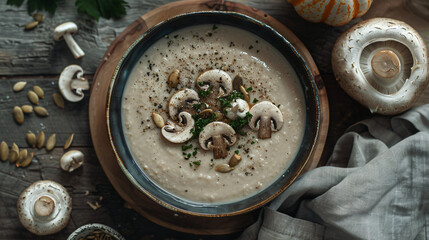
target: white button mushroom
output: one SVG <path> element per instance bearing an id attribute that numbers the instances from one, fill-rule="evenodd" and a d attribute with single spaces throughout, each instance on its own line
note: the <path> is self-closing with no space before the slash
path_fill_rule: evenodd
<path id="1" fill-rule="evenodd" d="M 233 89 L 232 80 L 228 73 L 221 70 L 215 69 L 206 71 L 199 75 L 195 83 L 197 88 L 200 90 L 208 91 L 209 90 L 211 91 L 210 95 L 216 97 L 216 98 L 228 95 L 232 93 Z"/>
<path id="2" fill-rule="evenodd" d="M 192 135 L 191 130 L 193 128 L 195 123 L 193 119 L 191 114 L 187 112 L 181 112 L 178 116 L 179 122 L 180 120 L 179 124 L 172 123 L 170 122 L 161 129 L 162 136 L 167 140 L 173 143 L 183 143 L 189 140 L 193 137 L 193 133 Z"/>
<path id="3" fill-rule="evenodd" d="M 198 102 L 199 100 L 198 94 L 195 90 L 186 88 L 178 91 L 172 95 L 168 103 L 168 108 L 169 115 L 174 121 L 178 120 L 178 114 L 183 111 L 195 111 L 193 108 L 193 104 Z"/>
<path id="4" fill-rule="evenodd" d="M 340 85 L 350 96 L 373 112 L 388 115 L 396 114 L 408 110 L 429 82 L 429 60 L 427 47 L 421 36 L 412 28 L 404 22 L 386 18 L 375 18 L 360 23 L 354 26 L 341 35 L 335 43 L 332 53 L 332 66 L 336 79 Z"/>
<path id="5" fill-rule="evenodd" d="M 76 58 L 77 59 L 82 57 L 86 54 L 83 51 L 75 41 L 71 35 L 77 32 L 78 28 L 76 24 L 72 22 L 66 22 L 56 27 L 53 34 L 54 40 L 59 41 L 63 39 L 65 40 L 75 59 Z"/>
<path id="6" fill-rule="evenodd" d="M 249 112 L 249 106 L 247 102 L 245 100 L 241 99 L 235 99 L 231 104 L 231 108 L 224 109 L 226 110 L 226 117 L 232 120 L 238 119 L 239 118 L 243 118 L 245 117 L 247 112 Z"/>
<path id="7" fill-rule="evenodd" d="M 280 110 L 272 103 L 268 101 L 263 101 L 254 105 L 250 110 L 250 114 L 252 114 L 252 118 L 250 119 L 249 124 L 250 128 L 255 131 L 258 131 L 258 138 L 263 139 L 271 138 L 271 131 L 277 131 L 281 129 L 283 124 L 283 116 Z"/>
<path id="8" fill-rule="evenodd" d="M 89 90 L 89 84 L 87 79 L 83 77 L 83 70 L 80 66 L 76 65 L 70 65 L 65 68 L 62 72 L 60 76 L 58 84 L 60 91 L 66 100 L 72 102 L 76 102 L 81 101 L 84 97 L 83 90 Z"/>
<path id="9" fill-rule="evenodd" d="M 71 210 L 72 210 L 71 199 L 65 188 L 61 185 L 53 181 L 47 180 L 42 180 L 34 183 L 24 190 L 20 196 L 17 203 L 17 208 L 19 219 L 23 226 L 31 232 L 37 235 L 46 235 L 53 234 L 62 230 L 67 225 L 70 218 Z"/>
<path id="10" fill-rule="evenodd" d="M 215 159 L 224 158 L 228 155 L 228 153 L 225 147 L 234 145 L 237 139 L 235 130 L 229 125 L 223 122 L 217 121 L 210 123 L 204 127 L 199 136 L 199 143 L 201 147 L 205 150 L 213 150 L 213 155 Z"/>
<path id="11" fill-rule="evenodd" d="M 65 171 L 71 172 L 83 165 L 84 159 L 84 154 L 80 151 L 76 150 L 72 150 L 67 152 L 61 157 L 60 162 L 60 164 L 61 168 Z"/>

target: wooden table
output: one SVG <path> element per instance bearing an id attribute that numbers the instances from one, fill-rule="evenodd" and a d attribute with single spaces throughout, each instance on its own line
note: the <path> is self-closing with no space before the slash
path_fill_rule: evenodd
<path id="1" fill-rule="evenodd" d="M 24 134 L 30 130 L 37 133 L 42 130 L 48 135 L 57 133 L 57 146 L 52 152 L 30 149 L 36 154 L 33 163 L 27 168 L 18 168 L 6 162 L 0 162 L 0 239 L 66 239 L 69 234 L 81 225 L 97 222 L 106 224 L 116 229 L 128 239 L 232 239 L 239 235 L 235 234 L 224 236 L 198 236 L 176 232 L 154 224 L 127 207 L 107 179 L 95 155 L 90 136 L 88 122 L 88 92 L 83 102 L 77 103 L 67 103 L 64 111 L 53 104 L 52 93 L 59 92 L 57 82 L 59 74 L 66 65 L 79 64 L 84 68 L 87 78 L 91 80 L 100 61 L 110 43 L 131 23 L 145 13 L 170 1 L 166 0 L 144 1 L 128 0 L 127 15 L 119 20 L 109 20 L 101 19 L 97 22 L 84 15 L 78 15 L 73 1 L 61 1 L 55 16 L 46 15 L 46 20 L 35 29 L 30 31 L 24 31 L 23 27 L 32 20 L 24 7 L 18 8 L 6 5 L 4 0 L 0 4 L 0 141 L 4 139 L 10 146 L 14 141 L 21 147 L 27 147 Z M 350 124 L 370 116 L 369 111 L 354 101 L 344 93 L 334 79 L 330 62 L 330 52 L 337 37 L 352 25 L 363 19 L 357 19 L 343 27 L 334 27 L 306 22 L 297 15 L 291 5 L 284 0 L 248 0 L 239 2 L 259 9 L 274 17 L 293 31 L 306 45 L 318 66 L 327 89 L 330 107 L 330 128 L 321 164 L 326 163 L 336 141 Z M 48 179 L 56 181 L 66 187 L 73 200 L 73 209 L 71 221 L 63 231 L 52 236 L 36 237 L 22 227 L 17 217 L 16 202 L 20 193 L 33 182 L 42 179 Z M 28 81 L 27 90 L 38 84 L 45 90 L 45 99 L 41 100 L 41 105 L 48 109 L 50 116 L 46 118 L 37 117 L 34 113 L 26 116 L 24 124 L 20 126 L 15 123 L 12 116 L 12 107 L 27 104 L 26 90 L 15 94 L 11 89 L 16 81 Z M 404 0 L 388 1 L 375 1 L 371 9 L 363 18 L 385 16 L 407 21 L 418 30 L 425 31 L 419 17 L 411 14 L 398 14 L 394 10 L 402 9 Z M 52 37 L 53 29 L 59 24 L 66 21 L 73 21 L 81 28 L 74 38 L 86 52 L 86 56 L 79 60 L 74 59 L 64 42 L 55 42 Z M 63 171 L 59 168 L 59 160 L 64 151 L 62 147 L 70 133 L 75 133 L 75 139 L 71 148 L 81 150 L 85 155 L 85 165 L 71 174 Z M 86 203 L 100 203 L 101 208 L 94 210 Z"/>

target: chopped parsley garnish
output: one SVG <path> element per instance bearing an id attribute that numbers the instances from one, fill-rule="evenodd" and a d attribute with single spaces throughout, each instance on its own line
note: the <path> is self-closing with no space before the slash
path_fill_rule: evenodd
<path id="1" fill-rule="evenodd" d="M 222 108 L 226 108 L 231 107 L 231 103 L 236 99 L 239 98 L 243 99 L 244 98 L 243 94 L 235 90 L 234 89 L 233 93 L 225 97 L 218 98 L 219 102 L 220 101 Z"/>
<path id="2" fill-rule="evenodd" d="M 191 144 L 189 145 L 183 145 L 182 147 L 182 151 L 185 151 L 192 148 L 194 146 Z"/>
<path id="3" fill-rule="evenodd" d="M 207 97 L 211 92 L 213 88 L 213 86 L 208 86 L 210 87 L 206 90 L 200 90 L 198 93 L 199 96 L 203 97 Z"/>
<path id="4" fill-rule="evenodd" d="M 211 37 L 212 35 L 211 31 L 210 33 L 209 31 L 208 36 Z"/>
<path id="5" fill-rule="evenodd" d="M 237 150 L 236 149 L 235 154 L 239 154 L 239 150 Z"/>
<path id="6" fill-rule="evenodd" d="M 230 122 L 229 124 L 235 131 L 241 135 L 244 135 L 244 131 L 243 133 L 241 130 L 244 126 L 248 124 L 248 123 L 252 117 L 252 114 L 248 113 L 250 112 L 247 112 L 244 118 L 239 118 Z"/>
<path id="7" fill-rule="evenodd" d="M 257 103 L 259 100 L 255 98 L 253 99 L 253 103 Z"/>
<path id="8" fill-rule="evenodd" d="M 194 150 L 192 154 L 192 156 L 196 156 L 198 152 L 198 148 L 194 148 Z"/>
<path id="9" fill-rule="evenodd" d="M 246 89 L 246 92 L 252 91 L 253 89 L 254 88 L 250 87 Z"/>
<path id="10" fill-rule="evenodd" d="M 218 27 L 215 25 L 213 25 L 212 30 L 216 30 Z"/>
<path id="11" fill-rule="evenodd" d="M 251 141 L 252 146 L 254 143 L 255 145 L 255 141 Z"/>
<path id="12" fill-rule="evenodd" d="M 202 118 L 198 115 L 196 114 L 192 116 L 194 118 L 195 122 L 194 126 L 191 130 L 191 134 L 192 133 L 194 138 L 198 138 L 198 137 L 200 133 L 206 125 L 214 121 L 216 117 L 215 113 L 214 115 L 213 113 L 212 116 L 208 118 Z"/>
<path id="13" fill-rule="evenodd" d="M 195 165 L 200 166 L 201 163 L 198 161 L 193 161 L 192 163 Z"/>
<path id="14" fill-rule="evenodd" d="M 251 44 L 249 47 L 249 50 L 254 48 L 253 47 Z"/>
<path id="15" fill-rule="evenodd" d="M 200 86 L 203 86 L 204 84 L 204 82 L 198 82 L 199 87 Z"/>

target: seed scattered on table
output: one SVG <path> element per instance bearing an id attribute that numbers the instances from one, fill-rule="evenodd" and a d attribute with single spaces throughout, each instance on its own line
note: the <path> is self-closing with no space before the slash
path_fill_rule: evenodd
<path id="1" fill-rule="evenodd" d="M 43 89 L 39 86 L 34 86 L 33 89 L 33 91 L 37 94 L 40 99 L 44 99 L 44 93 Z"/>
<path id="2" fill-rule="evenodd" d="M 74 133 L 72 133 L 68 138 L 65 143 L 64 148 L 66 150 L 70 147 L 74 138 Z"/>
<path id="3" fill-rule="evenodd" d="M 57 106 L 62 109 L 66 108 L 65 107 L 65 104 L 64 99 L 61 94 L 55 93 L 53 95 L 53 100 L 56 106 Z"/>
<path id="4" fill-rule="evenodd" d="M 38 105 L 39 103 L 39 99 L 38 95 L 33 91 L 32 90 L 28 91 L 28 97 L 29 101 L 35 105 Z"/>
<path id="5" fill-rule="evenodd" d="M 22 111 L 27 114 L 29 114 L 33 112 L 33 107 L 30 105 L 25 105 L 21 106 Z"/>
<path id="6" fill-rule="evenodd" d="M 6 161 L 8 159 L 9 153 L 9 148 L 6 142 L 4 141 L 2 141 L 0 145 L 0 158 L 2 161 Z"/>
<path id="7" fill-rule="evenodd" d="M 53 150 L 54 146 L 55 148 L 56 142 L 56 135 L 55 133 L 53 134 L 47 139 L 46 146 L 46 150 L 49 151 Z"/>
<path id="8" fill-rule="evenodd" d="M 46 108 L 39 106 L 35 106 L 34 109 L 34 111 L 38 116 L 45 117 L 49 116 L 49 113 Z"/>
<path id="9" fill-rule="evenodd" d="M 37 141 L 36 140 L 36 135 L 32 132 L 30 131 L 26 133 L 26 140 L 30 147 L 35 148 L 36 146 Z"/>
<path id="10" fill-rule="evenodd" d="M 13 110 L 13 112 L 14 118 L 17 123 L 21 125 L 24 121 L 24 116 L 23 112 L 21 108 L 17 106 L 15 106 Z"/>
<path id="11" fill-rule="evenodd" d="M 14 163 L 18 160 L 19 156 L 19 151 L 20 153 L 18 145 L 15 143 L 13 143 L 13 144 L 10 151 L 9 155 L 9 159 L 10 163 Z"/>
<path id="12" fill-rule="evenodd" d="M 16 92 L 22 91 L 26 85 L 28 83 L 24 81 L 20 81 L 20 82 L 15 83 L 13 87 L 13 91 Z"/>
<path id="13" fill-rule="evenodd" d="M 37 148 L 40 149 L 44 146 L 45 142 L 45 135 L 43 131 L 41 131 L 38 136 L 37 139 Z"/>
<path id="14" fill-rule="evenodd" d="M 23 28 L 26 30 L 30 30 L 35 28 L 39 23 L 38 21 L 34 21 L 29 23 Z"/>

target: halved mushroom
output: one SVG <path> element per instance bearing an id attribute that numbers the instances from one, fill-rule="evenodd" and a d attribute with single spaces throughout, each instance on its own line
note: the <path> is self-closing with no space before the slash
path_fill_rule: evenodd
<path id="1" fill-rule="evenodd" d="M 277 131 L 281 129 L 283 124 L 283 116 L 280 110 L 272 103 L 268 101 L 263 101 L 254 105 L 249 111 L 252 116 L 251 120 L 249 121 L 249 125 L 251 129 L 258 132 L 258 138 L 263 139 L 271 138 L 271 131 Z"/>
<path id="2" fill-rule="evenodd" d="M 71 172 L 83 165 L 84 159 L 84 154 L 80 151 L 76 150 L 72 150 L 67 152 L 61 157 L 60 162 L 60 164 L 61 168 L 65 171 Z"/>
<path id="3" fill-rule="evenodd" d="M 191 139 L 193 135 L 191 132 L 191 130 L 194 126 L 195 123 L 193 119 L 191 114 L 187 112 L 181 112 L 178 116 L 179 120 L 178 124 L 170 122 L 169 120 L 168 124 L 163 127 L 162 126 L 161 132 L 164 138 L 173 143 L 183 143 Z"/>
<path id="4" fill-rule="evenodd" d="M 201 147 L 205 150 L 213 150 L 214 158 L 216 159 L 221 158 L 225 158 L 228 154 L 227 149 L 226 151 L 227 146 L 231 146 L 235 143 L 237 139 L 235 130 L 227 124 L 219 121 L 214 122 L 210 123 L 204 127 L 199 136 L 199 143 Z"/>
<path id="5" fill-rule="evenodd" d="M 76 102 L 81 101 L 84 97 L 83 90 L 89 90 L 89 85 L 88 80 L 83 77 L 83 70 L 80 66 L 76 65 L 70 65 L 63 70 L 60 76 L 59 81 L 59 88 L 61 92 L 65 99 L 71 102 Z"/>
<path id="6" fill-rule="evenodd" d="M 199 75 L 195 83 L 197 88 L 197 89 L 201 90 L 206 91 L 210 90 L 211 91 L 209 95 L 216 98 L 228 95 L 232 93 L 233 89 L 232 80 L 228 73 L 221 70 L 215 69 L 206 71 Z"/>
<path id="7" fill-rule="evenodd" d="M 226 110 L 226 117 L 232 120 L 234 120 L 240 118 L 244 118 L 249 110 L 250 109 L 248 104 L 245 100 L 241 99 L 235 99 L 231 104 L 231 108 L 224 109 Z"/>
<path id="8" fill-rule="evenodd" d="M 410 108 L 429 82 L 429 53 L 423 39 L 412 27 L 401 21 L 385 18 L 374 18 L 357 24 L 341 35 L 336 42 L 332 52 L 332 66 L 336 79 L 340 85 L 350 96 L 373 112 L 388 115 L 400 113 Z"/>
<path id="9" fill-rule="evenodd" d="M 193 109 L 193 104 L 197 103 L 199 101 L 199 97 L 197 92 L 195 90 L 186 88 L 181 90 L 180 90 L 173 94 L 170 99 L 168 105 L 168 109 L 169 115 L 175 122 L 176 120 L 177 122 L 179 113 L 185 111 L 193 113 L 196 109 Z"/>
<path id="10" fill-rule="evenodd" d="M 71 199 L 65 188 L 61 185 L 53 181 L 47 180 L 42 180 L 34 183 L 24 190 L 20 196 L 17 203 L 17 208 L 19 219 L 23 226 L 31 232 L 37 235 L 47 235 L 56 233 L 63 229 L 68 223 L 72 209 Z"/>

